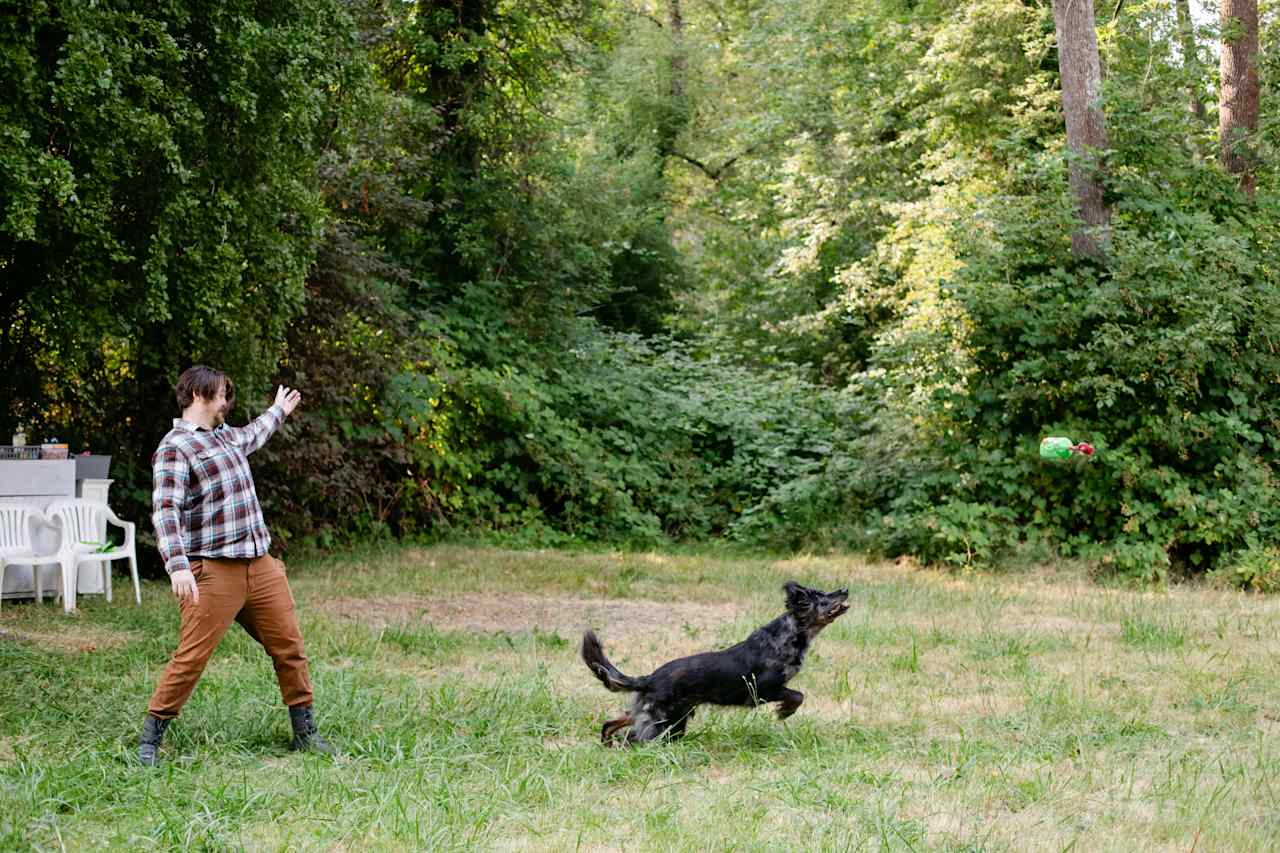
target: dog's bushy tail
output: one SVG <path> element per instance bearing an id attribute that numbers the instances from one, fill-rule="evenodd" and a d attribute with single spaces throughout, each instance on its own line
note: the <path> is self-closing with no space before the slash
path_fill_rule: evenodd
<path id="1" fill-rule="evenodd" d="M 594 632 L 589 630 L 584 633 L 581 650 L 582 657 L 588 668 L 602 683 L 608 690 L 616 692 L 643 692 L 648 685 L 648 677 L 635 678 L 625 675 L 614 666 L 605 655 L 602 647 Z"/>

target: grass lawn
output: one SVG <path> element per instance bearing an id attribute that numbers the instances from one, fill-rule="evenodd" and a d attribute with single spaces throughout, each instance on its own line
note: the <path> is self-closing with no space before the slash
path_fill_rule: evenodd
<path id="1" fill-rule="evenodd" d="M 114 605 L 90 596 L 70 619 L 56 607 L 9 602 L 0 611 L 0 850 L 117 848 L 484 850 L 1280 850 L 1280 626 L 1277 600 L 1186 586 L 1157 594 L 1107 589 L 1067 571 L 960 577 L 837 556 L 776 560 L 708 556 L 504 551 L 456 546 L 357 552 L 301 562 L 290 569 L 312 666 L 321 729 L 343 753 L 335 760 L 287 752 L 288 726 L 267 657 L 234 625 L 166 741 L 161 768 L 149 772 L 130 764 L 147 699 L 177 637 L 177 610 L 165 584 L 147 583 L 141 609 L 120 580 Z M 640 675 L 672 656 L 730 644 L 781 611 L 780 583 L 788 577 L 825 588 L 849 586 L 851 610 L 820 637 L 793 686 L 808 695 L 803 707 L 784 724 L 763 710 L 700 708 L 684 741 L 609 751 L 598 744 L 599 725 L 627 699 L 604 691 L 576 656 L 581 629 L 592 626 L 621 670 Z"/>

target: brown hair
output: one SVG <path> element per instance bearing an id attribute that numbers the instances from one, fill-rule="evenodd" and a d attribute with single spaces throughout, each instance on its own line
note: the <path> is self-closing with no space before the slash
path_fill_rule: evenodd
<path id="1" fill-rule="evenodd" d="M 229 410 L 233 407 L 235 398 L 233 381 L 219 370 L 203 365 L 195 365 L 184 371 L 180 376 L 175 387 L 176 400 L 180 411 L 189 407 L 197 396 L 210 401 L 216 396 L 219 389 L 225 387 L 226 396 Z"/>

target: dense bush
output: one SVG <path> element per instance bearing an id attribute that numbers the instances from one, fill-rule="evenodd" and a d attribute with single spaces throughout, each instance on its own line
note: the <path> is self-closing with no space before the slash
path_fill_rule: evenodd
<path id="1" fill-rule="evenodd" d="M 381 530 L 403 534 L 438 533 L 454 525 L 493 532 L 527 542 L 611 541 L 639 543 L 697 539 L 728 533 L 756 540 L 782 541 L 813 518 L 801 482 L 822 480 L 834 451 L 832 436 L 851 434 L 858 417 L 833 392 L 785 375 L 769 379 L 713 358 L 696 358 L 678 343 L 601 331 L 592 321 L 574 326 L 563 358 L 497 367 L 461 364 L 445 347 L 396 374 L 387 373 L 385 359 L 409 342 L 334 347 L 327 359 L 312 350 L 308 359 L 316 393 L 294 419 L 289 438 L 264 450 L 266 487 L 283 528 L 321 543 Z M 365 325 L 349 316 L 340 324 L 347 329 Z"/>
<path id="2" fill-rule="evenodd" d="M 927 344 L 951 359 L 948 371 L 930 371 L 915 435 L 929 464 L 901 480 L 902 489 L 875 510 L 870 539 L 887 548 L 955 562 L 983 561 L 1022 542 L 1046 540 L 1063 554 L 1082 554 L 1127 575 L 1159 579 L 1172 567 L 1204 571 L 1255 543 L 1276 541 L 1280 492 L 1271 464 L 1277 453 L 1280 397 L 1273 377 L 1280 375 L 1280 253 L 1274 236 L 1280 223 L 1280 200 L 1269 194 L 1252 201 L 1236 191 L 1234 178 L 1188 158 L 1157 175 L 1124 165 L 1123 137 L 1115 153 L 1115 222 L 1111 244 L 1103 262 L 1073 258 L 1070 251 L 1071 216 L 1047 191 L 975 205 L 952 234 L 959 264 L 939 293 L 938 314 L 960 319 L 936 323 Z M 1047 433 L 1095 443 L 1100 453 L 1088 464 L 1048 466 L 1037 459 L 1036 444 Z M 926 356 L 917 351 L 897 365 L 899 378 Z"/>

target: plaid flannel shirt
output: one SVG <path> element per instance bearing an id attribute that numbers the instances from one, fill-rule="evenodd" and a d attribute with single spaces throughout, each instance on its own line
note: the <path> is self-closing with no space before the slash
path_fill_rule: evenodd
<path id="1" fill-rule="evenodd" d="M 220 426 L 208 431 L 182 419 L 174 419 L 172 429 L 162 440 L 152 458 L 154 487 L 152 516 L 158 547 L 168 573 L 189 569 L 189 555 L 229 559 L 252 559 L 267 553 L 271 541 L 259 503 L 247 456 L 261 447 L 283 422 L 285 415 L 280 405 L 273 405 L 245 427 Z"/>

